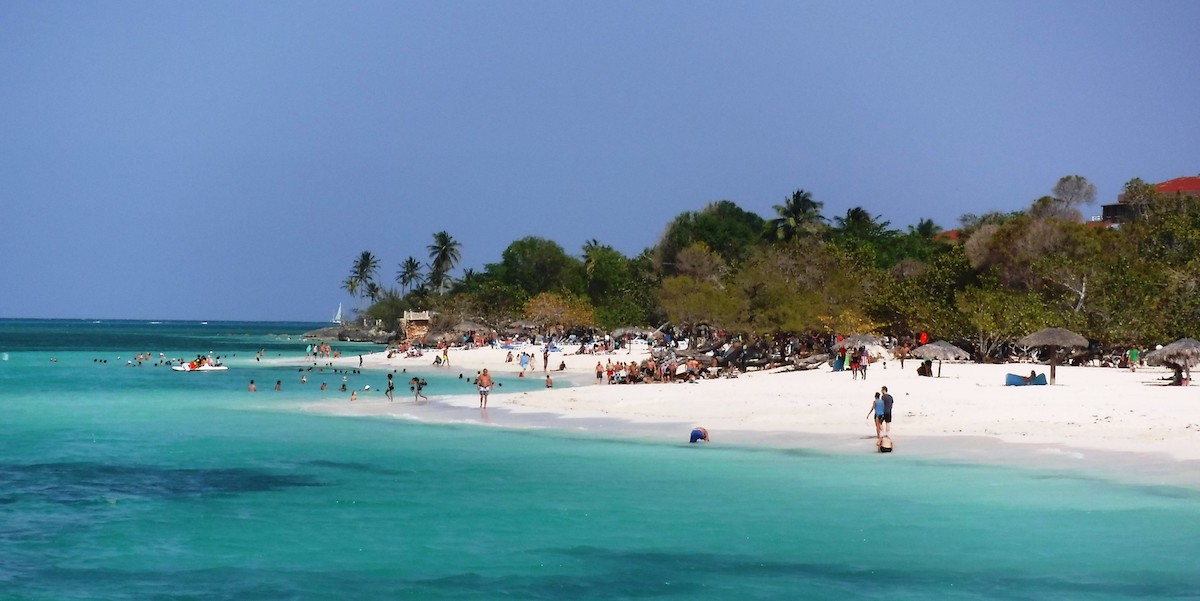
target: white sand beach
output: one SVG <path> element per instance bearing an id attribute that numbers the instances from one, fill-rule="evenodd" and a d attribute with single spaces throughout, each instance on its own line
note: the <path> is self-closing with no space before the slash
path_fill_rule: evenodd
<path id="1" fill-rule="evenodd" d="M 705 380 L 695 383 L 607 385 L 595 383 L 595 362 L 641 360 L 646 354 L 619 352 L 609 355 L 551 354 L 552 368 L 565 361 L 567 370 L 550 372 L 560 387 L 521 393 L 492 393 L 487 414 L 478 411 L 478 396 L 472 393 L 435 399 L 436 410 L 416 408 L 404 394 L 392 405 L 373 395 L 353 405 L 342 402 L 313 404 L 312 410 L 361 415 L 389 415 L 441 421 L 486 423 L 510 427 L 554 427 L 569 431 L 591 431 L 664 440 L 686 440 L 687 429 L 698 424 L 711 431 L 714 443 L 778 446 L 856 453 L 874 451 L 874 427 L 868 416 L 874 392 L 887 385 L 895 400 L 892 434 L 899 452 L 943 459 L 1029 463 L 1052 466 L 1085 463 L 1200 482 L 1200 387 L 1163 387 L 1166 369 L 1142 368 L 1058 367 L 1055 386 L 1005 387 L 1004 374 L 1048 371 L 1048 366 L 1024 364 L 988 365 L 945 362 L 940 379 L 916 376 L 917 361 L 873 363 L 866 379 L 853 380 L 849 372 L 832 372 L 827 368 L 808 371 L 751 371 L 736 378 Z M 518 364 L 504 362 L 508 351 L 482 348 L 450 351 L 451 371 L 472 377 L 480 369 L 511 376 L 519 370 Z M 365 369 L 430 369 L 431 353 L 419 358 L 394 357 L 379 353 L 365 356 Z M 356 357 L 337 360 L 338 364 L 358 366 Z M 538 349 L 539 369 L 526 375 L 544 379 Z"/>

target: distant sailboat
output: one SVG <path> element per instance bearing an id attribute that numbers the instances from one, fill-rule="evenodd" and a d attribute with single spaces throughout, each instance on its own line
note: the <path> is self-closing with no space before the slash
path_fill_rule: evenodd
<path id="1" fill-rule="evenodd" d="M 343 324 L 342 309 L 342 305 L 340 302 L 337 311 L 331 322 L 332 323 L 340 325 Z"/>

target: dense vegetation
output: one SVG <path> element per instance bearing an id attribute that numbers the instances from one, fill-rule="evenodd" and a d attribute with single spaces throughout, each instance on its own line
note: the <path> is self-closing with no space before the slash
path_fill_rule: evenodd
<path id="1" fill-rule="evenodd" d="M 1079 208 L 1095 200 L 1095 189 L 1084 177 L 1067 176 L 1022 212 L 962 216 L 958 231 L 946 234 L 930 219 L 901 231 L 859 206 L 829 220 L 810 192 L 799 190 L 774 207 L 775 215 L 767 220 L 726 200 L 675 216 L 656 245 L 631 258 L 593 239 L 574 257 L 554 241 L 532 236 L 513 241 L 496 262 L 450 277 L 461 258 L 461 244 L 445 231 L 434 234 L 426 263 L 412 256 L 397 265 L 394 287 L 381 283 L 379 259 L 363 251 L 342 287 L 371 301 L 363 315 L 394 325 L 405 310 L 435 310 L 443 328 L 467 320 L 500 330 L 516 320 L 529 320 L 541 328 L 645 326 L 668 322 L 684 328 L 699 326 L 760 335 L 869 332 L 905 336 L 921 331 L 971 347 L 981 360 L 993 356 L 1008 342 L 1045 326 L 1067 327 L 1111 349 L 1197 335 L 1200 311 L 1200 198 L 1159 193 L 1155 187 L 1135 178 L 1124 186 L 1138 217 L 1115 228 L 1084 223 Z"/>

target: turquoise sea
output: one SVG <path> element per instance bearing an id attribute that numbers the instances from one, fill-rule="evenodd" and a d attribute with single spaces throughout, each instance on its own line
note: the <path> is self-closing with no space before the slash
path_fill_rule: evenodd
<path id="1" fill-rule="evenodd" d="M 179 323 L 0 320 L 0 600 L 138 599 L 334 600 L 375 599 L 970 599 L 1070 600 L 1200 599 L 1200 490 L 1178 486 L 1129 484 L 1066 472 L 952 464 L 895 456 L 841 456 L 812 452 L 609 440 L 566 433 L 321 415 L 295 409 L 300 402 L 322 397 L 314 380 L 300 386 L 294 368 L 256 363 L 254 353 L 265 348 L 269 357 L 303 357 L 305 344 L 296 335 L 321 324 L 269 323 Z M 181 374 L 157 366 L 125 367 L 137 352 L 190 357 L 210 351 L 227 357 L 228 373 Z M 429 373 L 431 395 L 462 391 L 450 377 Z M 368 373 L 349 377 L 373 382 L 383 375 Z M 245 391 L 250 378 L 259 381 L 260 393 Z M 276 379 L 286 383 L 282 393 L 269 390 Z M 349 354 L 372 348 L 340 345 Z"/>

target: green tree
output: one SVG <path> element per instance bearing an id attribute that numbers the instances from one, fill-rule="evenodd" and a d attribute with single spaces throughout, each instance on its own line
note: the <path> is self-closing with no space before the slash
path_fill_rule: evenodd
<path id="1" fill-rule="evenodd" d="M 439 293 L 445 290 L 450 285 L 449 272 L 461 261 L 461 243 L 457 242 L 447 231 L 441 231 L 433 234 L 434 242 L 427 247 L 430 259 L 430 268 L 428 282 L 433 290 Z"/>
<path id="2" fill-rule="evenodd" d="M 902 258 L 900 246 L 896 243 L 900 233 L 889 229 L 890 222 L 872 216 L 864 207 L 854 207 L 847 210 L 845 216 L 834 218 L 835 225 L 829 232 L 830 240 L 857 258 L 860 263 L 886 267 L 894 266 Z"/>
<path id="3" fill-rule="evenodd" d="M 401 264 L 396 276 L 396 282 L 402 286 L 403 291 L 408 292 L 414 285 L 419 285 L 423 282 L 422 265 L 415 257 L 410 256 Z"/>
<path id="4" fill-rule="evenodd" d="M 722 286 L 716 282 L 699 280 L 686 276 L 669 276 L 662 281 L 661 302 L 667 318 L 670 322 L 687 326 L 706 324 L 719 328 L 732 328 L 740 324 L 740 317 L 745 311 L 746 301 L 738 289 Z"/>
<path id="5" fill-rule="evenodd" d="M 780 241 L 787 241 L 799 236 L 809 236 L 816 235 L 822 232 L 826 226 L 826 219 L 820 214 L 824 204 L 814 200 L 810 192 L 801 189 L 796 191 L 780 205 L 774 205 L 773 209 L 777 216 L 766 224 L 766 232 L 769 239 Z"/>
<path id="6" fill-rule="evenodd" d="M 724 200 L 711 203 L 699 212 L 686 212 L 679 215 L 670 223 L 655 249 L 658 265 L 665 275 L 677 275 L 676 256 L 681 250 L 700 242 L 717 254 L 727 265 L 735 266 L 742 261 L 761 240 L 764 226 L 763 218 L 753 213 L 746 211 L 731 201 Z"/>
<path id="7" fill-rule="evenodd" d="M 1014 342 L 1019 337 L 1050 325 L 1062 323 L 1046 306 L 1039 295 L 1033 292 L 1019 292 L 1000 286 L 993 280 L 960 292 L 957 299 L 957 306 L 967 329 L 965 333 L 973 341 L 980 356 L 984 361 L 995 356 L 1001 344 Z"/>
<path id="8" fill-rule="evenodd" d="M 367 296 L 373 301 L 378 298 L 378 286 L 371 287 L 379 267 L 379 260 L 369 251 L 363 251 L 353 264 L 349 277 L 343 281 L 343 286 L 350 294 Z"/>
<path id="9" fill-rule="evenodd" d="M 513 242 L 503 251 L 500 263 L 487 265 L 488 271 L 502 282 L 520 289 L 531 297 L 545 291 L 565 291 L 580 294 L 583 290 L 583 267 L 579 260 L 568 255 L 559 244 L 550 240 L 534 236 L 529 236 Z"/>
<path id="10" fill-rule="evenodd" d="M 525 305 L 525 317 L 537 324 L 543 331 L 552 330 L 559 332 L 564 332 L 576 327 L 594 325 L 594 310 L 590 303 L 583 297 L 570 293 L 542 292 L 529 300 Z"/>

